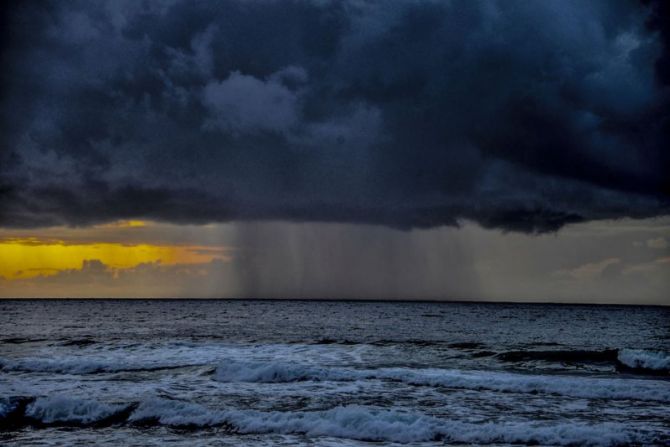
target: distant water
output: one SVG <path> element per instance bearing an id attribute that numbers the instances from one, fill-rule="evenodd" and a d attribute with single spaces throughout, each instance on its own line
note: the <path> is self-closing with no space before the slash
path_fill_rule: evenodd
<path id="1" fill-rule="evenodd" d="M 495 444 L 585 445 L 670 444 L 670 308 L 598 306 L 426 303 L 215 301 L 0 301 L 0 445 L 222 445 L 392 445 Z"/>

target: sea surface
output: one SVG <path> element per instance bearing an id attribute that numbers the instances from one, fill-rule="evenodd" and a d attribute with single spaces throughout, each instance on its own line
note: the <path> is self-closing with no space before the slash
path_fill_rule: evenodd
<path id="1" fill-rule="evenodd" d="M 652 307 L 448 303 L 194 300 L 0 301 L 0 445 L 294 446 L 441 445 L 670 445 L 670 308 Z"/>

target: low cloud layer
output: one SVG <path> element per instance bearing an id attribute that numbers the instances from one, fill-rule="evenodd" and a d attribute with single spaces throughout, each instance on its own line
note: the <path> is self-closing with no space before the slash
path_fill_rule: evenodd
<path id="1" fill-rule="evenodd" d="M 273 219 L 277 220 L 371 223 L 400 228 L 452 225 L 468 218 L 488 227 L 527 232 L 553 231 L 567 223 L 619 217 L 647 217 L 669 214 L 670 76 L 668 50 L 667 2 L 552 1 L 420 2 L 300 1 L 141 2 L 116 0 L 104 2 L 18 2 L 4 8 L 0 113 L 0 227 L 28 227 L 89 224 L 135 218 L 184 223 Z"/>
<path id="2" fill-rule="evenodd" d="M 169 259 L 159 253 L 120 265 L 91 251 L 81 251 L 76 263 L 45 270 L 46 253 L 27 255 L 23 261 L 37 268 L 28 276 L 4 276 L 0 268 L 0 297 L 99 297 L 312 298 L 469 300 L 649 304 L 670 305 L 670 249 L 658 242 L 668 240 L 670 218 L 660 219 L 594 222 L 569 226 L 557 234 L 531 235 L 517 233 L 507 234 L 470 224 L 458 229 L 446 227 L 407 231 L 359 225 L 308 223 L 264 223 L 221 224 L 193 227 L 185 233 L 183 225 L 150 224 L 146 227 L 86 228 L 56 228 L 41 230 L 43 237 L 56 238 L 66 244 L 86 244 L 90 237 L 111 241 L 127 241 L 129 250 L 142 248 L 131 244 L 150 227 L 157 243 L 169 238 L 177 246 L 199 246 L 204 259 Z M 27 229 L 6 230 L 27 244 L 40 242 L 26 240 Z M 9 259 L 0 242 L 0 259 Z"/>

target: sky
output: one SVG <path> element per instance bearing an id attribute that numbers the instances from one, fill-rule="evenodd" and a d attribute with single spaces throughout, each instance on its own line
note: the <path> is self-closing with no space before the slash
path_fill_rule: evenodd
<path id="1" fill-rule="evenodd" d="M 670 304 L 670 137 L 670 5 L 662 1 L 407 1 L 319 0 L 111 1 L 30 1 L 7 3 L 0 12 L 0 297 L 208 297 L 430 299 Z"/>

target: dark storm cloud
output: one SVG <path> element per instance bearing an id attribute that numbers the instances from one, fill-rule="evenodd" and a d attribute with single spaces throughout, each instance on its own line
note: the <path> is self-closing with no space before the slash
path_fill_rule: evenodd
<path id="1" fill-rule="evenodd" d="M 501 2 L 338 2 L 315 1 L 18 2 L 5 12 L 2 85 L 0 175 L 0 226 L 78 225 L 129 217 L 181 222 L 270 219 L 375 223 L 398 227 L 452 225 L 464 218 L 502 229 L 533 232 L 556 230 L 566 223 L 627 216 L 646 217 L 670 213 L 668 181 L 669 90 L 667 56 L 668 29 L 664 2 L 505 1 Z"/>

